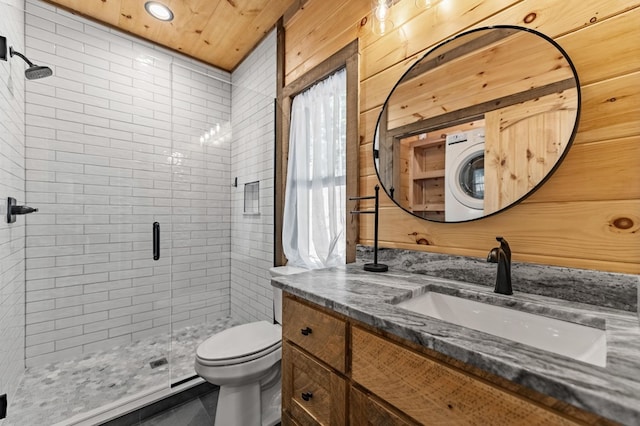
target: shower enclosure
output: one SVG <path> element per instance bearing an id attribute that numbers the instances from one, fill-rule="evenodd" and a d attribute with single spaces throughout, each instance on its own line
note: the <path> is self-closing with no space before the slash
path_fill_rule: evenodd
<path id="1" fill-rule="evenodd" d="M 24 16 L 23 28 L 15 24 L 6 36 L 9 44 L 36 62 L 53 68 L 53 77 L 14 84 L 15 97 L 5 96 L 4 103 L 24 111 L 24 138 L 0 142 L 24 152 L 23 176 L 24 193 L 7 195 L 40 210 L 36 214 L 18 217 L 18 224 L 3 224 L 0 232 L 18 229 L 25 233 L 11 245 L 25 244 L 9 256 L 24 256 L 25 274 L 11 278 L 15 294 L 23 293 L 24 311 L 13 313 L 9 344 L 23 346 L 11 360 L 0 359 L 0 369 L 28 368 L 23 377 L 0 383 L 9 396 L 9 424 L 53 423 L 79 419 L 106 406 L 114 407 L 124 400 L 165 391 L 194 377 L 193 356 L 197 343 L 218 330 L 254 318 L 266 319 L 268 313 L 265 287 L 251 289 L 262 297 L 251 313 L 233 312 L 231 292 L 250 296 L 242 285 L 268 287 L 267 269 L 272 257 L 257 253 L 258 260 L 245 258 L 243 244 L 255 237 L 243 233 L 231 237 L 239 229 L 257 231 L 257 244 L 265 253 L 270 249 L 264 226 L 271 232 L 272 208 L 243 213 L 243 183 L 260 181 L 259 206 L 271 206 L 273 169 L 273 99 L 275 88 L 275 61 L 273 65 L 273 82 L 264 76 L 269 57 L 261 54 L 229 74 L 35 0 L 19 1 L 0 0 L 0 16 Z M 24 79 L 22 61 L 11 59 L 1 71 L 10 80 Z M 3 117 L 4 126 L 21 125 L 10 115 Z M 275 37 L 270 36 L 264 49 L 275 48 Z M 247 274 L 246 264 L 265 267 Z M 259 159 L 254 167 L 246 167 L 251 158 Z"/>

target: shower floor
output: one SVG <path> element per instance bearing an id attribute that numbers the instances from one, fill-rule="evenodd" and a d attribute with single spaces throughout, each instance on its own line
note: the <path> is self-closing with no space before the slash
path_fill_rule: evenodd
<path id="1" fill-rule="evenodd" d="M 123 346 L 86 354 L 76 358 L 27 369 L 13 399 L 9 401 L 8 415 L 4 422 L 0 422 L 4 426 L 51 425 L 124 398 L 129 397 L 154 387 L 170 384 L 186 377 L 195 375 L 193 364 L 197 345 L 212 335 L 237 324 L 232 318 L 226 317 L 207 324 L 185 327 L 174 331 L 170 349 L 167 335 L 154 336 Z M 151 369 L 150 362 L 164 357 L 170 362 Z"/>

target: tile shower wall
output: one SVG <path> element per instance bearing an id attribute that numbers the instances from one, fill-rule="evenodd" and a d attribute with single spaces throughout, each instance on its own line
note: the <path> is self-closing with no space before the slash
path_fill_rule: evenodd
<path id="1" fill-rule="evenodd" d="M 6 197 L 12 196 L 21 204 L 25 202 L 24 181 L 24 151 L 25 147 L 24 120 L 24 91 L 25 83 L 24 72 L 25 65 L 20 59 L 16 58 L 6 62 L 0 61 L 0 198 L 1 205 L 0 210 L 2 217 L 0 221 L 0 343 L 0 393 L 7 393 L 10 402 L 24 368 L 24 343 L 25 241 L 25 220 L 22 216 L 14 224 L 7 224 L 4 218 L 6 213 Z M 22 9 L 22 0 L 3 0 L 0 4 L 0 21 L 1 35 L 7 37 L 7 43 L 19 51 L 24 51 L 24 15 Z"/>
<path id="2" fill-rule="evenodd" d="M 274 100 L 276 96 L 276 34 L 273 30 L 233 73 L 232 106 L 233 139 L 232 152 L 232 176 L 238 178 L 238 187 L 232 189 L 231 288 L 231 315 L 243 321 L 272 320 L 272 293 L 268 269 L 273 265 L 273 231 L 274 129 Z M 244 183 L 259 181 L 259 214 L 244 214 Z"/>
<path id="3" fill-rule="evenodd" d="M 26 89 L 26 137 L 27 201 L 41 210 L 28 219 L 26 247 L 26 364 L 33 365 L 130 342 L 152 334 L 168 332 L 171 307 L 178 326 L 228 314 L 229 246 L 230 210 L 222 206 L 229 197 L 230 153 L 228 146 L 209 147 L 202 143 L 204 132 L 230 121 L 230 95 L 229 74 L 221 72 L 35 0 L 26 1 L 26 39 L 28 56 L 54 67 L 54 76 Z M 151 222 L 160 221 L 163 232 L 162 258 L 155 263 L 151 257 Z"/>

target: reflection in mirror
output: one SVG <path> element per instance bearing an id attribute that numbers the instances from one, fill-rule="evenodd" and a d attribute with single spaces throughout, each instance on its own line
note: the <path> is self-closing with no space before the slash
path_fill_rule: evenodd
<path id="1" fill-rule="evenodd" d="M 515 204 L 539 187 L 558 165 L 568 150 L 577 128 L 580 94 L 575 69 L 562 49 L 549 38 L 531 30 L 515 27 L 491 27 L 464 33 L 434 48 L 412 66 L 398 82 L 387 99 L 379 118 L 374 139 L 374 161 L 379 179 L 388 195 L 402 208 L 419 217 L 440 222 L 456 222 L 472 220 L 495 213 Z"/>

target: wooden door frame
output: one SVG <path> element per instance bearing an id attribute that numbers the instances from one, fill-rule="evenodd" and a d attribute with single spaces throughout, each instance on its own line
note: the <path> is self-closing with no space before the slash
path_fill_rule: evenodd
<path id="1" fill-rule="evenodd" d="M 277 26 L 277 91 L 274 194 L 274 265 L 278 266 L 286 264 L 282 243 L 282 229 L 284 209 L 284 199 L 287 169 L 289 126 L 291 115 L 291 106 L 293 97 L 344 67 L 347 75 L 346 148 L 346 197 L 358 196 L 359 150 L 359 53 L 358 40 L 356 39 L 324 61 L 294 81 L 285 86 L 285 42 L 283 20 L 281 19 Z M 346 263 L 355 262 L 359 228 L 358 216 L 349 214 L 349 203 L 345 199 L 346 211 L 345 229 L 346 245 Z"/>

